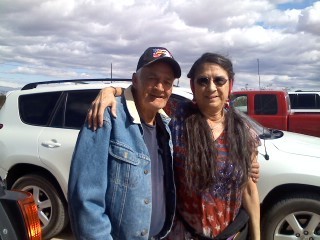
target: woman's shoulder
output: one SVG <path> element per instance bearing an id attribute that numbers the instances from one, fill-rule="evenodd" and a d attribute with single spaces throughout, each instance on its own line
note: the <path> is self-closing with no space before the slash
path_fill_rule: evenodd
<path id="1" fill-rule="evenodd" d="M 169 101 L 165 108 L 166 113 L 172 118 L 178 118 L 185 117 L 191 114 L 196 111 L 197 108 L 195 103 L 191 101 L 179 101 L 175 99 Z"/>

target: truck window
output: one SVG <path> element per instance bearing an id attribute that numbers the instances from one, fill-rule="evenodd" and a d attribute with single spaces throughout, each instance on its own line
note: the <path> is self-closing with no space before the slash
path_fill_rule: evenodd
<path id="1" fill-rule="evenodd" d="M 257 115 L 274 115 L 278 113 L 278 109 L 277 96 L 274 94 L 258 94 L 254 96 L 254 114 Z"/>
<path id="2" fill-rule="evenodd" d="M 247 96 L 245 95 L 239 95 L 234 98 L 232 102 L 233 106 L 242 112 L 246 113 L 247 115 L 248 111 L 247 100 Z"/>
<path id="3" fill-rule="evenodd" d="M 293 109 L 320 109 L 320 98 L 319 94 L 315 93 L 289 93 L 290 101 L 292 110 Z"/>

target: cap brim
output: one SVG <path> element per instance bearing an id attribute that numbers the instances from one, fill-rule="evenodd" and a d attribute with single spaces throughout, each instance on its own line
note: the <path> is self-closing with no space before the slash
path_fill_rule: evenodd
<path id="1" fill-rule="evenodd" d="M 176 62 L 173 58 L 167 57 L 161 57 L 163 58 L 159 58 L 152 61 L 145 65 L 143 66 L 147 66 L 153 63 L 158 62 L 165 62 L 169 64 L 172 68 L 174 73 L 174 77 L 176 78 L 180 78 L 181 76 L 181 70 L 180 66 L 177 61 Z"/>

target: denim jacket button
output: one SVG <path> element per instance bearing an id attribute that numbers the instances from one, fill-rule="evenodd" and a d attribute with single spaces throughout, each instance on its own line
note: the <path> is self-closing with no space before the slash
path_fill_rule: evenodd
<path id="1" fill-rule="evenodd" d="M 144 170 L 144 174 L 148 174 L 150 172 L 148 170 Z"/>
<path id="2" fill-rule="evenodd" d="M 147 229 L 145 229 L 141 231 L 141 236 L 145 236 L 148 232 Z"/>
<path id="3" fill-rule="evenodd" d="M 149 199 L 145 199 L 144 202 L 145 204 L 149 204 L 150 202 L 150 200 Z"/>

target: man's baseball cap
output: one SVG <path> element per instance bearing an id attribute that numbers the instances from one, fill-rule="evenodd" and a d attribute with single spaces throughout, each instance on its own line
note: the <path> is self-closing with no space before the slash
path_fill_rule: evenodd
<path id="1" fill-rule="evenodd" d="M 141 68 L 149 65 L 155 62 L 161 61 L 170 64 L 173 70 L 175 78 L 179 78 L 181 75 L 181 70 L 180 66 L 177 61 L 175 61 L 172 55 L 166 48 L 160 47 L 149 47 L 149 48 L 145 50 L 145 51 L 139 59 L 136 71 L 137 71 Z"/>

